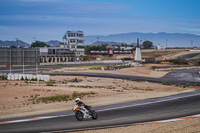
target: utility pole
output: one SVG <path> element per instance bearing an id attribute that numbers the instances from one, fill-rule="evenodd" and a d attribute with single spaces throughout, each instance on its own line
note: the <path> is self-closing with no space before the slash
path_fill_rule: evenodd
<path id="1" fill-rule="evenodd" d="M 193 40 L 191 40 L 191 47 L 193 47 Z"/>
<path id="2" fill-rule="evenodd" d="M 97 39 L 97 45 L 99 45 L 99 41 L 100 37 L 96 37 Z"/>
<path id="3" fill-rule="evenodd" d="M 37 56 L 37 48 L 36 50 L 36 76 L 38 73 L 38 64 L 37 59 L 38 61 Z"/>
<path id="4" fill-rule="evenodd" d="M 33 37 L 34 43 L 36 41 L 36 37 Z"/>
<path id="5" fill-rule="evenodd" d="M 23 50 L 23 76 L 24 74 L 24 48 Z"/>
<path id="6" fill-rule="evenodd" d="M 142 40 L 140 40 L 140 45 L 142 45 Z"/>
<path id="7" fill-rule="evenodd" d="M 10 75 L 11 73 L 11 69 L 12 65 L 11 60 L 11 48 L 10 51 Z"/>
<path id="8" fill-rule="evenodd" d="M 15 38 L 16 40 L 16 48 L 18 48 L 18 42 L 19 38 Z"/>
<path id="9" fill-rule="evenodd" d="M 166 39 L 166 49 L 168 46 L 168 39 Z"/>

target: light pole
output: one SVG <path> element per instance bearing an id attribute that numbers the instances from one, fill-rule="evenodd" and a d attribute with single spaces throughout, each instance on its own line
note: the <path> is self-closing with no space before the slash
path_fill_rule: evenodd
<path id="1" fill-rule="evenodd" d="M 99 41 L 100 37 L 96 37 L 97 39 L 97 45 L 99 45 Z"/>
<path id="2" fill-rule="evenodd" d="M 11 66 L 12 68 L 11 64 L 12 66 L 11 59 L 11 48 L 10 51 L 10 75 L 11 73 Z"/>
<path id="3" fill-rule="evenodd" d="M 18 39 L 20 38 L 15 38 L 16 40 L 16 48 L 18 48 Z"/>
<path id="4" fill-rule="evenodd" d="M 23 50 L 23 76 L 24 74 L 24 48 Z"/>
<path id="5" fill-rule="evenodd" d="M 38 74 L 38 70 L 37 57 L 37 48 L 36 50 L 36 75 Z"/>
<path id="6" fill-rule="evenodd" d="M 191 40 L 191 47 L 193 47 L 193 40 Z"/>
<path id="7" fill-rule="evenodd" d="M 140 44 L 142 47 L 142 40 L 140 40 Z"/>
<path id="8" fill-rule="evenodd" d="M 33 37 L 34 43 L 36 41 L 36 37 Z"/>

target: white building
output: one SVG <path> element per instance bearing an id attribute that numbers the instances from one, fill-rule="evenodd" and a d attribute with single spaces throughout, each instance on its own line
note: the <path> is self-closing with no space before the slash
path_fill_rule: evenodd
<path id="1" fill-rule="evenodd" d="M 65 41 L 63 46 L 69 48 L 75 49 L 79 48 L 76 46 L 84 46 L 84 42 L 85 42 L 84 38 L 84 34 L 83 31 L 67 31 L 64 36 L 63 38 Z"/>
<path id="2" fill-rule="evenodd" d="M 84 52 L 84 48 L 82 49 L 78 48 L 75 50 L 71 48 L 59 47 L 42 47 L 44 48 L 40 48 L 40 63 L 47 64 L 67 64 L 67 62 L 71 62 L 80 61 L 83 59 Z"/>
<path id="3" fill-rule="evenodd" d="M 165 49 L 165 47 L 160 45 L 159 43 L 157 46 L 157 48 L 158 50 L 163 49 Z"/>
<path id="4" fill-rule="evenodd" d="M 63 38 L 64 42 L 64 44 L 59 46 L 61 47 L 68 48 L 75 53 L 75 61 L 80 61 L 80 57 L 82 58 L 84 55 L 85 51 L 85 47 L 84 42 L 85 42 L 84 38 L 84 34 L 83 31 L 67 31 L 64 36 Z"/>

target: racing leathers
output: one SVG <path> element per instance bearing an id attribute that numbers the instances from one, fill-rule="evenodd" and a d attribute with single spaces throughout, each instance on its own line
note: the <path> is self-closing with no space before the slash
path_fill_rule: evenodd
<path id="1" fill-rule="evenodd" d="M 89 107 L 90 106 L 88 106 L 82 102 L 80 101 L 76 103 L 78 104 L 76 105 L 80 106 L 84 106 L 89 112 L 90 114 L 91 112 L 91 111 Z"/>

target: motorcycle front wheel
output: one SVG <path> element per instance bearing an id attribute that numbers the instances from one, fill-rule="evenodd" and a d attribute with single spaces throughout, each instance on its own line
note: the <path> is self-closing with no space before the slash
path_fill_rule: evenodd
<path id="1" fill-rule="evenodd" d="M 83 113 L 79 111 L 76 111 L 75 116 L 77 120 L 82 121 L 83 119 Z"/>

